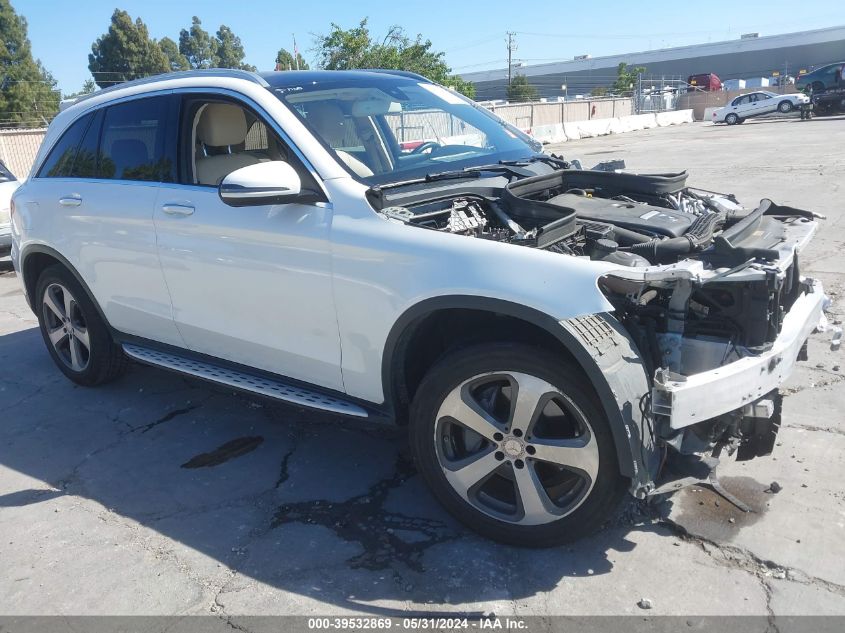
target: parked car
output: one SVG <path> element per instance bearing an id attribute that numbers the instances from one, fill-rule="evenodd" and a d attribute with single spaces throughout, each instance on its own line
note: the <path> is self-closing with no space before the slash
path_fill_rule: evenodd
<path id="1" fill-rule="evenodd" d="M 808 73 L 799 76 L 796 81 L 796 89 L 802 91 L 808 88 L 813 92 L 820 92 L 842 86 L 843 81 L 843 69 L 845 69 L 845 62 L 839 62 L 819 67 Z"/>
<path id="2" fill-rule="evenodd" d="M 744 209 L 730 196 L 688 187 L 686 172 L 645 175 L 581 169 L 542 152 L 540 144 L 466 98 L 411 73 L 349 71 L 253 72 L 211 70 L 162 75 L 102 90 L 63 110 L 50 125 L 29 178 L 14 195 L 12 259 L 50 355 L 61 372 L 78 385 L 93 386 L 117 379 L 131 359 L 298 406 L 407 428 L 416 465 L 436 497 L 460 520 L 490 538 L 525 546 L 550 546 L 594 532 L 605 521 L 627 491 L 641 499 L 695 481 L 672 473 L 711 469 L 723 447 L 746 459 L 771 453 L 780 423 L 779 385 L 790 375 L 822 313 L 825 298 L 819 281 L 799 276 L 795 256 L 818 228 L 812 213 L 764 201 L 757 209 Z M 430 139 L 406 152 L 400 143 L 415 139 Z"/>
<path id="3" fill-rule="evenodd" d="M 722 89 L 722 82 L 716 74 L 712 73 L 705 73 L 689 76 L 687 82 L 689 86 L 688 89 L 689 92 L 698 91 L 718 91 Z"/>
<path id="4" fill-rule="evenodd" d="M 12 240 L 10 214 L 10 204 L 12 195 L 20 184 L 15 177 L 8 169 L 2 161 L 0 161 L 0 257 L 4 257 L 9 255 L 11 248 Z"/>
<path id="5" fill-rule="evenodd" d="M 726 123 L 730 125 L 739 124 L 750 118 L 776 112 L 787 113 L 791 112 L 802 104 L 809 103 L 809 97 L 801 93 L 786 94 L 782 95 L 766 91 L 759 91 L 741 95 L 733 99 L 729 105 L 712 111 L 712 123 Z"/>

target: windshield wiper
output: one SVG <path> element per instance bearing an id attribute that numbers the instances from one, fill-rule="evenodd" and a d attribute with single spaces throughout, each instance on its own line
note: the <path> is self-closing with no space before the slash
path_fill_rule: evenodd
<path id="1" fill-rule="evenodd" d="M 524 159 L 505 161 L 500 161 L 500 164 L 518 166 L 538 162 L 543 162 L 556 169 L 568 169 L 571 167 L 571 163 L 559 156 L 542 154 L 537 154 Z"/>
<path id="2" fill-rule="evenodd" d="M 504 172 L 519 178 L 529 177 L 536 174 L 509 162 L 503 161 L 498 163 L 466 168 L 461 170 L 452 170 L 427 174 L 423 177 L 388 183 L 372 187 L 371 191 L 378 195 L 381 191 L 419 184 L 429 183 L 446 180 L 471 179 L 480 178 L 483 172 Z"/>

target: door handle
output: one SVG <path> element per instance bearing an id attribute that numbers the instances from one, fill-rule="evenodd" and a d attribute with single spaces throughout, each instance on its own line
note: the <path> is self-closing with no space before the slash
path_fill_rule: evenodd
<path id="1" fill-rule="evenodd" d="M 162 206 L 162 211 L 168 215 L 183 216 L 192 215 L 195 210 L 194 206 L 185 204 L 173 203 L 167 203 Z"/>
<path id="2" fill-rule="evenodd" d="M 60 197 L 59 202 L 60 206 L 67 207 L 76 207 L 80 206 L 82 202 L 82 197 L 78 194 L 71 194 L 71 195 Z"/>

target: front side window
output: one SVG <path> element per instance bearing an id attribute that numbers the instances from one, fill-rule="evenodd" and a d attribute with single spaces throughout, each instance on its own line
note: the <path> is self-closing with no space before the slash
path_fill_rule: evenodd
<path id="1" fill-rule="evenodd" d="M 338 162 L 362 181 L 374 185 L 419 177 L 431 173 L 497 163 L 502 160 L 525 159 L 537 154 L 542 148 L 528 137 L 462 97 L 440 86 L 414 79 L 373 73 L 370 77 L 333 78 L 322 81 L 305 81 L 300 85 L 288 85 L 272 88 L 273 92 L 296 113 L 319 141 L 336 156 Z"/>
<path id="2" fill-rule="evenodd" d="M 170 182 L 174 180 L 175 162 L 165 149 L 167 145 L 165 138 L 168 112 L 168 97 L 153 97 L 126 102 L 108 107 L 105 113 L 99 145 L 100 154 L 98 176 L 105 179 Z"/>
<path id="3" fill-rule="evenodd" d="M 179 183 L 217 188 L 225 177 L 238 169 L 265 162 L 285 162 L 295 169 L 301 180 L 301 202 L 315 202 L 324 200 L 318 183 L 292 149 L 267 122 L 264 116 L 240 101 L 217 95 L 204 95 L 190 94 L 182 97 L 179 130 Z"/>
<path id="4" fill-rule="evenodd" d="M 39 170 L 37 177 L 58 178 L 70 177 L 80 143 L 88 128 L 94 116 L 89 114 L 75 121 L 62 135 Z"/>

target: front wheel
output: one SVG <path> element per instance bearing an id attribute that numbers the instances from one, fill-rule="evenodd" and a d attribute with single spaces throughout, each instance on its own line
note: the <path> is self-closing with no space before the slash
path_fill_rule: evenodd
<path id="1" fill-rule="evenodd" d="M 794 107 L 792 102 L 787 100 L 783 100 L 778 106 L 778 110 L 782 113 L 786 114 L 792 111 Z"/>
<path id="2" fill-rule="evenodd" d="M 439 501 L 457 518 L 472 529 L 492 539 L 517 546 L 544 547 L 568 542 L 597 531 L 618 505 L 627 485 L 619 473 L 610 427 L 595 395 L 578 368 L 559 357 L 537 348 L 515 344 L 485 344 L 459 350 L 447 355 L 427 373 L 416 393 L 410 411 L 411 446 L 419 470 Z"/>

